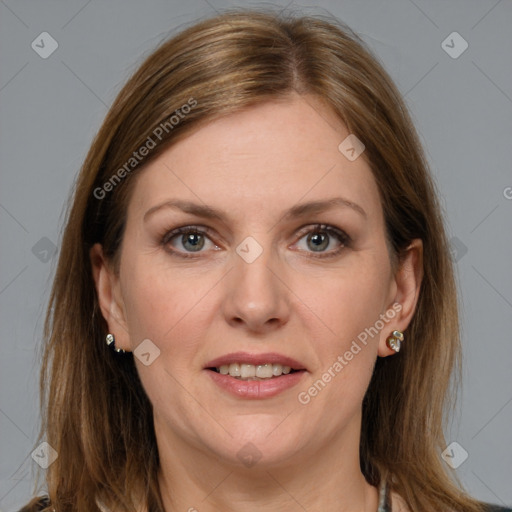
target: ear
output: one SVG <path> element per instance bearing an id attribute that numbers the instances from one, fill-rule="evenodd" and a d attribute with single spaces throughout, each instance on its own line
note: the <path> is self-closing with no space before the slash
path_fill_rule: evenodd
<path id="1" fill-rule="evenodd" d="M 414 314 L 419 296 L 422 278 L 423 278 L 423 244 L 421 239 L 414 239 L 401 256 L 398 268 L 394 276 L 392 286 L 394 297 L 392 300 L 388 311 L 393 310 L 397 313 L 386 325 L 386 327 L 381 331 L 379 339 L 378 354 L 381 358 L 397 353 L 386 345 L 386 340 L 395 329 L 404 333 L 410 323 Z M 407 333 L 404 334 L 405 338 L 404 343 L 407 343 Z"/>
<path id="2" fill-rule="evenodd" d="M 105 259 L 101 244 L 97 243 L 91 248 L 90 253 L 91 266 L 101 312 L 108 325 L 109 332 L 115 336 L 115 346 L 129 352 L 131 347 L 130 342 L 123 299 L 122 298 L 119 275 L 115 273 L 110 263 Z"/>

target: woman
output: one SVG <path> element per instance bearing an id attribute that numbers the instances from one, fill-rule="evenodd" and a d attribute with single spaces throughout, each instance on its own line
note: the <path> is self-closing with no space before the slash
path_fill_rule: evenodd
<path id="1" fill-rule="evenodd" d="M 24 510 L 89 511 L 250 511 L 259 510 L 398 511 L 480 511 L 493 509 L 468 497 L 453 480 L 439 454 L 446 446 L 441 425 L 452 371 L 460 361 L 456 293 L 449 251 L 435 192 L 418 139 L 396 86 L 357 36 L 339 23 L 318 18 L 288 18 L 265 12 L 237 11 L 203 21 L 166 42 L 145 61 L 117 97 L 92 146 L 81 171 L 70 210 L 47 317 L 42 381 L 44 423 L 41 435 L 59 455 L 47 470 L 48 499 L 35 499 Z"/>

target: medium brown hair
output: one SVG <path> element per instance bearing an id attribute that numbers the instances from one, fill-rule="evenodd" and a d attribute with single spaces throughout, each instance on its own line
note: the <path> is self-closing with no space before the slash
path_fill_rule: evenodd
<path id="1" fill-rule="evenodd" d="M 100 312 L 89 257 L 91 245 L 101 243 L 108 260 L 118 261 L 130 195 L 136 174 L 156 156 L 202 124 L 262 102 L 286 98 L 293 91 L 320 99 L 367 147 L 364 152 L 380 191 L 391 255 L 397 259 L 415 237 L 424 241 L 424 274 L 416 312 L 406 333 L 408 342 L 398 356 L 378 359 L 364 400 L 360 451 L 361 469 L 368 482 L 377 486 L 384 477 L 414 512 L 441 510 L 478 512 L 482 508 L 454 483 L 439 454 L 445 447 L 443 419 L 449 403 L 452 369 L 460 370 L 460 347 L 456 291 L 450 254 L 436 194 L 416 131 L 396 86 L 362 40 L 340 21 L 322 16 L 301 17 L 262 11 L 236 10 L 197 23 L 160 45 L 142 64 L 117 96 L 87 155 L 75 187 L 47 313 L 41 385 L 43 422 L 41 436 L 60 454 L 45 474 L 50 500 L 58 512 L 97 512 L 96 499 L 111 509 L 128 512 L 135 509 L 135 495 L 152 511 L 163 511 L 157 480 L 158 460 L 151 405 L 140 383 L 132 354 L 116 355 L 105 346 L 106 323 Z M 111 187 L 105 186 L 152 134 L 156 147 Z M 154 132 L 186 103 L 195 105 L 157 140 Z"/>

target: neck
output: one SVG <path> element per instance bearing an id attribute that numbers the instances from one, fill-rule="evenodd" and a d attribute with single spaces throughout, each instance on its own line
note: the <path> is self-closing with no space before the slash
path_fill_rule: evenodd
<path id="1" fill-rule="evenodd" d="M 193 447 L 176 438 L 167 431 L 164 437 L 156 425 L 160 462 L 159 484 L 166 512 L 184 511 L 195 512 L 237 511 L 254 512 L 264 510 L 270 512 L 286 510 L 294 511 L 315 510 L 338 512 L 376 512 L 378 505 L 378 490 L 367 483 L 361 472 L 359 464 L 359 425 L 355 424 L 323 446 L 306 447 L 283 463 L 264 464 L 263 459 L 250 468 L 224 460 L 197 446 Z"/>

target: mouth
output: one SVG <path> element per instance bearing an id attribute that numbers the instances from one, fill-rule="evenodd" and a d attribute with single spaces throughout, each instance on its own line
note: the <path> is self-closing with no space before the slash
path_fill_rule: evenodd
<path id="1" fill-rule="evenodd" d="M 304 371 L 303 369 L 296 369 L 289 366 L 276 363 L 265 363 L 256 365 L 248 363 L 237 362 L 213 367 L 208 367 L 207 370 L 214 371 L 222 375 L 228 375 L 238 380 L 247 381 L 261 381 L 279 378 L 284 375 L 292 374 L 297 372 Z"/>
<path id="2" fill-rule="evenodd" d="M 297 385 L 308 371 L 306 367 L 298 361 L 285 355 L 275 353 L 253 354 L 246 352 L 236 352 L 219 357 L 207 363 L 204 368 L 211 377 L 213 382 L 222 389 L 239 398 L 250 399 L 260 399 L 273 397 Z"/>

